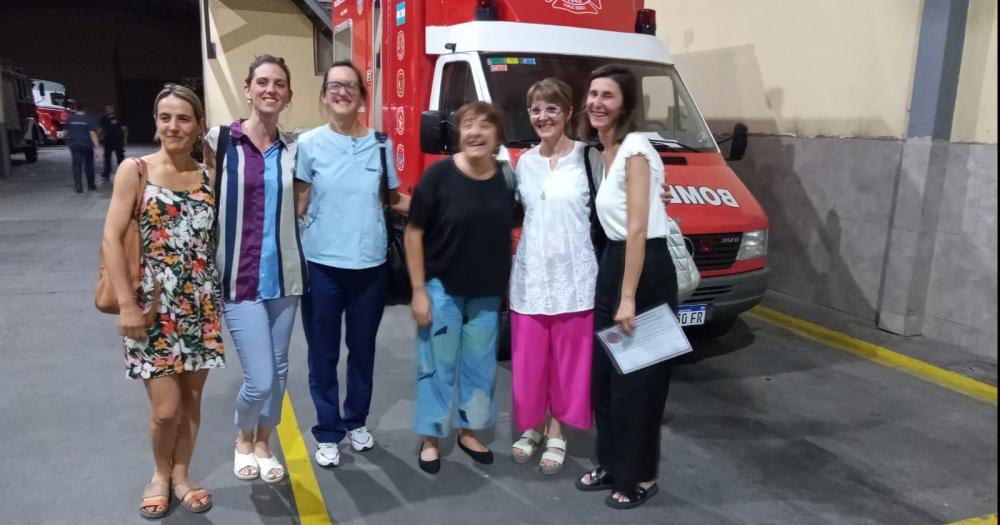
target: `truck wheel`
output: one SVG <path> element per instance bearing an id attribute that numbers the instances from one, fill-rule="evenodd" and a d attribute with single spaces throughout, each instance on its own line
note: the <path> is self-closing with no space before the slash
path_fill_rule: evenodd
<path id="1" fill-rule="evenodd" d="M 24 153 L 27 163 L 33 163 L 37 162 L 38 158 L 38 150 L 34 145 L 25 149 Z"/>
<path id="2" fill-rule="evenodd" d="M 509 318 L 509 309 L 502 309 L 500 313 L 500 324 L 498 336 L 497 361 L 509 361 L 511 358 L 511 332 Z"/>

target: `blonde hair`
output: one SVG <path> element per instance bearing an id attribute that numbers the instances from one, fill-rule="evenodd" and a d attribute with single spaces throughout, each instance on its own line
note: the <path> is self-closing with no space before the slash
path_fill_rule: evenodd
<path id="1" fill-rule="evenodd" d="M 175 84 L 165 84 L 154 100 L 153 111 L 154 118 L 156 117 L 159 103 L 165 98 L 172 96 L 179 98 L 189 103 L 193 110 L 196 119 L 199 123 L 203 123 L 205 118 L 204 106 L 198 96 L 191 89 L 181 85 Z"/>
<path id="2" fill-rule="evenodd" d="M 568 116 L 572 110 L 572 88 L 562 80 L 552 77 L 548 77 L 532 84 L 527 91 L 527 96 L 526 107 L 530 109 L 534 101 L 537 99 L 557 104 Z M 566 119 L 564 132 L 569 134 L 571 130 L 570 119 Z"/>
<path id="3" fill-rule="evenodd" d="M 168 97 L 173 96 L 185 101 L 191 106 L 198 124 L 204 128 L 205 124 L 205 112 L 204 107 L 199 97 L 189 88 L 176 84 L 165 84 L 154 100 L 153 111 L 154 121 L 157 117 L 159 103 L 164 99 Z M 193 143 L 191 155 L 195 159 L 201 163 L 201 137 Z M 158 134 L 154 138 L 158 143 L 160 139 Z"/>

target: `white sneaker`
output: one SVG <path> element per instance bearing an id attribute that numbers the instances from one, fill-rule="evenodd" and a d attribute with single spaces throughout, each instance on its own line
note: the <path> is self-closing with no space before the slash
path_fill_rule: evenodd
<path id="1" fill-rule="evenodd" d="M 318 464 L 323 467 L 335 467 L 340 465 L 340 453 L 338 443 L 318 443 L 318 448 L 315 454 L 315 459 Z"/>
<path id="2" fill-rule="evenodd" d="M 351 445 L 354 450 L 360 452 L 366 451 L 372 449 L 375 445 L 373 437 L 366 427 L 363 426 L 348 432 Z"/>

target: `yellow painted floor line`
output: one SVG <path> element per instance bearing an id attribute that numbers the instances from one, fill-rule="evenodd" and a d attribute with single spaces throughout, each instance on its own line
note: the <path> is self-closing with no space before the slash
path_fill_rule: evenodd
<path id="1" fill-rule="evenodd" d="M 998 518 L 997 514 L 991 514 L 968 519 L 948 524 L 949 525 L 998 525 Z"/>
<path id="2" fill-rule="evenodd" d="M 316 478 L 309 453 L 300 430 L 290 398 L 286 391 L 283 401 L 282 418 L 277 428 L 278 435 L 283 453 L 288 475 L 301 525 L 331 525 L 332 523 Z"/>
<path id="3" fill-rule="evenodd" d="M 766 307 L 758 306 L 748 312 L 754 317 L 778 326 L 806 338 L 833 348 L 838 349 L 898 370 L 981 401 L 996 405 L 998 400 L 997 387 L 907 356 L 891 350 L 777 311 Z"/>

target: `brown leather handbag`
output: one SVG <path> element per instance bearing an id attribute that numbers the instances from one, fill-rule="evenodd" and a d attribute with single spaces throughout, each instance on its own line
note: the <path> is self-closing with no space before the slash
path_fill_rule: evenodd
<path id="1" fill-rule="evenodd" d="M 141 292 L 140 283 L 142 272 L 141 265 L 142 245 L 138 219 L 147 180 L 147 172 L 145 162 L 138 158 L 133 158 L 139 169 L 139 183 L 132 215 L 123 238 L 123 248 L 130 284 L 138 296 Z M 102 243 L 99 259 L 99 273 L 95 293 L 95 306 L 101 312 L 111 314 L 120 314 L 119 305 L 112 281 L 105 260 Z M 159 286 L 157 286 L 152 303 L 146 310 L 147 325 L 152 323 L 159 309 Z M 141 305 L 146 301 L 137 301 Z"/>

